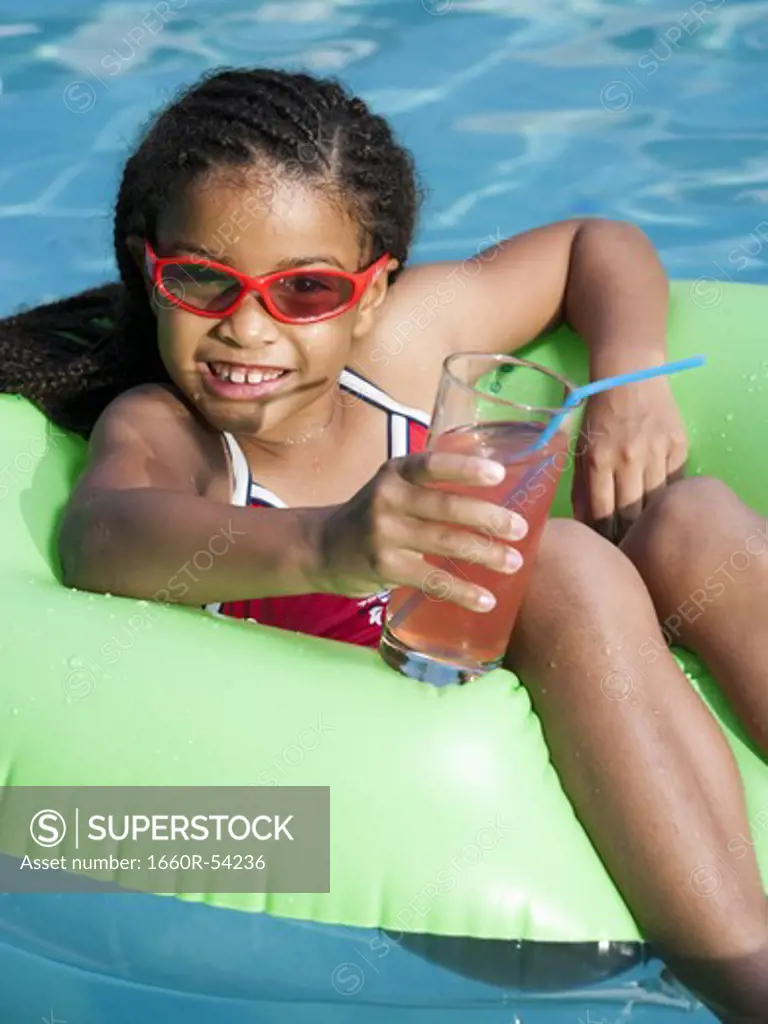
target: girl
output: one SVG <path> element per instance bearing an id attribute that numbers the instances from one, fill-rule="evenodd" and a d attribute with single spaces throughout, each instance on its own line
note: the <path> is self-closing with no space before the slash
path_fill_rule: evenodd
<path id="1" fill-rule="evenodd" d="M 494 481 L 499 467 L 478 459 L 425 457 L 422 448 L 442 362 L 454 351 L 511 352 L 564 319 L 586 340 L 594 377 L 665 361 L 666 281 L 647 239 L 633 227 L 596 220 L 558 223 L 506 241 L 467 261 L 405 269 L 419 198 L 410 155 L 396 143 L 387 123 L 333 82 L 271 70 L 228 70 L 208 76 L 159 116 L 126 166 L 117 203 L 114 237 L 122 284 L 11 319 L 2 327 L 3 390 L 25 393 L 61 425 L 90 435 L 90 462 L 68 505 L 59 540 L 65 583 L 84 589 L 212 607 L 220 613 L 363 645 L 377 645 L 387 587 L 423 584 L 425 553 L 455 556 L 466 535 L 450 526 L 499 529 L 498 508 L 473 498 L 450 499 L 426 485 L 442 479 L 477 485 Z M 706 869 L 727 861 L 731 838 L 749 833 L 740 779 L 725 740 L 666 649 L 657 618 L 674 611 L 722 557 L 764 525 L 727 490 L 708 481 L 674 482 L 686 458 L 684 430 L 664 379 L 592 399 L 573 501 L 579 518 L 624 541 L 624 553 L 579 521 L 551 520 L 505 663 L 524 678 L 565 788 L 601 856 L 645 932 L 689 984 L 727 1021 L 764 1022 L 768 996 L 768 924 L 763 890 L 752 851 L 707 887 Z M 761 627 L 768 609 L 766 558 L 757 556 L 725 595 L 675 638 L 706 657 L 761 743 L 768 746 L 768 702 L 762 680 L 768 645 Z M 224 527 L 238 540 L 207 572 L 173 592 L 169 580 Z M 482 557 L 497 572 L 516 572 L 525 522 L 509 512 L 499 540 Z M 451 599 L 482 614 L 492 596 L 457 577 Z M 620 673 L 630 678 L 631 700 L 607 699 Z M 706 506 L 707 530 L 697 529 Z"/>

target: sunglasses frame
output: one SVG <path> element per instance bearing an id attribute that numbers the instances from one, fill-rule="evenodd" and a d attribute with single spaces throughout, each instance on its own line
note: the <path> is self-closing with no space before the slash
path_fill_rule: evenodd
<path id="1" fill-rule="evenodd" d="M 353 273 L 329 268 L 297 268 L 254 277 L 246 275 L 227 265 L 200 257 L 158 257 L 150 243 L 145 240 L 145 258 L 147 273 L 156 290 L 175 306 L 198 316 L 221 320 L 231 316 L 239 307 L 250 292 L 256 292 L 268 313 L 277 321 L 287 324 L 300 325 L 316 323 L 339 316 L 350 309 L 359 302 L 366 290 L 383 273 L 390 256 L 387 252 L 364 270 Z M 297 319 L 288 316 L 281 312 L 269 295 L 269 285 L 284 278 L 307 276 L 313 274 L 340 278 L 352 284 L 352 293 L 349 299 L 329 312 L 317 316 Z M 240 284 L 240 292 L 234 301 L 225 309 L 214 311 L 202 310 L 171 294 L 162 283 L 162 269 L 169 265 L 188 265 L 201 266 L 225 273 Z"/>

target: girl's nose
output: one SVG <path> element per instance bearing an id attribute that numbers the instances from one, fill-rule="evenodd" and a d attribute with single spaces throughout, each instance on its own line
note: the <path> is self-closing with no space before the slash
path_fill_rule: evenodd
<path id="1" fill-rule="evenodd" d="M 227 319 L 228 329 L 226 333 L 238 344 L 245 346 L 252 346 L 256 344 L 268 344 L 275 343 L 279 336 L 279 327 L 276 321 L 271 317 L 262 304 L 256 292 L 249 292 L 238 307 Z"/>

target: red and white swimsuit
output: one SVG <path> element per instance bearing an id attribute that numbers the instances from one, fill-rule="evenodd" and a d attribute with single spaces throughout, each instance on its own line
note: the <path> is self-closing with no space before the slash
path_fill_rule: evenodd
<path id="1" fill-rule="evenodd" d="M 254 621 L 292 631 L 372 647 L 378 646 L 383 624 L 383 613 L 390 592 L 383 591 L 365 598 L 357 599 L 329 594 L 311 594 L 226 602 L 207 606 L 207 610 L 215 614 Z M 388 458 L 395 458 L 424 450 L 430 419 L 426 413 L 405 406 L 395 401 L 379 388 L 359 375 L 345 369 L 339 379 L 341 389 L 382 410 L 387 416 Z M 239 506 L 287 508 L 286 504 L 276 495 L 253 480 L 247 460 L 239 444 L 231 434 L 225 432 L 224 437 L 229 451 L 234 479 L 232 504 Z"/>

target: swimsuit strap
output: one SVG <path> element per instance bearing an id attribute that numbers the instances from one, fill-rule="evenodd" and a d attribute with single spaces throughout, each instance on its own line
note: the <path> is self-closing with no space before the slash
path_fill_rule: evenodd
<path id="1" fill-rule="evenodd" d="M 430 426 L 430 416 L 423 411 L 399 403 L 380 388 L 361 375 L 345 368 L 340 377 L 340 387 L 385 412 L 388 422 L 388 458 L 397 458 L 409 455 L 411 447 L 410 438 L 412 424 L 416 423 L 426 428 Z"/>
<path id="2" fill-rule="evenodd" d="M 385 412 L 388 422 L 388 445 L 390 458 L 400 457 L 410 453 L 410 425 L 415 422 L 428 429 L 431 419 L 425 412 L 404 405 L 396 401 L 380 388 L 360 375 L 346 369 L 341 372 L 339 383 L 342 388 Z M 244 507 L 252 500 L 271 507 L 284 508 L 288 507 L 278 496 L 253 480 L 247 459 L 239 443 L 230 432 L 222 432 L 230 464 L 232 479 L 232 494 L 231 501 L 233 505 Z"/>
<path id="3" fill-rule="evenodd" d="M 223 437 L 226 447 L 229 460 L 233 484 L 231 501 L 232 505 L 243 507 L 247 505 L 251 481 L 251 475 L 249 466 L 243 450 L 232 434 L 228 432 L 223 432 Z"/>
<path id="4" fill-rule="evenodd" d="M 230 432 L 222 432 L 228 454 L 233 480 L 231 503 L 236 506 L 246 507 L 252 499 L 273 507 L 287 508 L 286 504 L 274 493 L 259 485 L 253 480 L 246 457 L 239 443 Z"/>
<path id="5" fill-rule="evenodd" d="M 346 390 L 391 414 L 396 414 L 416 421 L 427 427 L 430 425 L 430 416 L 422 410 L 407 406 L 396 401 L 384 391 L 361 375 L 345 368 L 340 375 L 340 385 Z"/>

